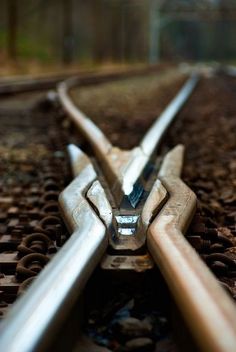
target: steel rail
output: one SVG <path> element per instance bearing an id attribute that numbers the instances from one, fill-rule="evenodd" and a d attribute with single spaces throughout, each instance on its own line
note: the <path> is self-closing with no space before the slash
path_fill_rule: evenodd
<path id="1" fill-rule="evenodd" d="M 111 209 L 106 201 L 105 193 L 97 179 L 96 173 L 89 159 L 75 147 L 71 146 L 70 151 L 75 179 L 62 193 L 60 197 L 60 208 L 66 224 L 72 235 L 39 276 L 25 294 L 13 307 L 1 327 L 0 350 L 10 352 L 26 352 L 45 349 L 50 343 L 50 339 L 76 300 L 83 288 L 88 278 L 100 260 L 106 249 L 108 242 L 106 230 L 111 222 Z M 236 309 L 233 303 L 184 237 L 183 234 L 190 222 L 196 207 L 196 195 L 181 181 L 180 177 L 183 161 L 183 146 L 178 146 L 166 156 L 154 186 L 143 209 L 142 215 L 143 229 L 149 228 L 147 232 L 147 245 L 153 258 L 160 268 L 175 299 L 185 319 L 202 351 L 227 352 L 235 352 L 236 344 Z M 187 82 L 187 87 L 184 96 L 178 94 L 173 105 L 169 105 L 164 113 L 165 119 L 161 126 L 159 120 L 155 123 L 153 129 L 149 130 L 134 154 L 127 154 L 125 162 L 122 167 L 124 172 L 132 165 L 133 158 L 137 158 L 136 152 L 141 145 L 146 151 L 145 157 L 150 157 L 170 123 L 193 89 L 197 79 L 194 77 Z M 108 148 L 121 164 L 119 151 L 114 152 L 114 148 L 106 139 L 102 141 L 104 149 Z M 88 127 L 97 128 L 90 120 L 86 122 L 86 116 L 79 114 L 83 122 L 84 133 L 89 135 Z M 96 137 L 93 143 L 94 147 L 101 136 L 101 131 L 95 129 Z M 99 212 L 100 220 L 90 204 L 91 202 Z M 151 135 L 157 142 L 147 143 Z M 68 87 L 61 85 L 59 89 L 62 88 L 67 92 Z M 150 226 L 153 217 L 156 217 Z M 159 214 L 155 216 L 158 208 Z M 137 171 L 136 165 L 133 170 Z"/>
<path id="2" fill-rule="evenodd" d="M 131 75 L 140 75 L 157 70 L 158 66 L 157 65 L 147 66 L 142 65 L 132 68 L 122 68 L 114 70 L 110 69 L 102 70 L 89 70 L 80 72 L 70 72 L 62 74 L 54 73 L 48 73 L 47 75 L 23 76 L 4 77 L 0 78 L 0 95 L 5 95 L 33 91 L 41 90 L 52 89 L 60 82 L 67 79 L 72 79 L 80 84 L 84 86 L 108 81 L 113 81 L 120 78 L 124 77 L 128 77 Z"/>
<path id="3" fill-rule="evenodd" d="M 154 260 L 160 269 L 179 308 L 199 346 L 201 351 L 210 352 L 234 352 L 236 349 L 236 308 L 234 302 L 220 285 L 194 249 L 191 246 L 185 238 L 183 234 L 190 222 L 196 206 L 196 197 L 192 191 L 186 186 L 180 178 L 183 160 L 183 147 L 178 146 L 166 156 L 158 176 L 161 182 L 166 189 L 169 195 L 169 199 L 148 229 L 147 238 L 147 245 Z"/>
<path id="4" fill-rule="evenodd" d="M 46 76 L 20 76 L 5 78 L 0 78 L 0 95 L 4 95 L 34 91 L 41 90 L 45 90 L 53 88 L 60 82 L 73 76 L 75 73 L 72 72 L 67 74 L 49 74 Z"/>
<path id="5" fill-rule="evenodd" d="M 129 151 L 120 149 L 113 146 L 103 133 L 75 104 L 70 97 L 69 92 L 71 88 L 77 86 L 78 82 L 74 80 L 68 80 L 58 85 L 58 93 L 61 104 L 76 126 L 91 144 L 105 174 L 110 184 L 111 190 L 119 204 L 124 196 L 130 196 L 134 190 L 134 186 L 139 178 L 152 154 L 158 146 L 165 132 L 185 102 L 192 92 L 198 80 L 198 76 L 194 73 L 187 81 L 179 92 L 166 108 L 146 134 L 140 144 L 140 145 Z"/>
<path id="6" fill-rule="evenodd" d="M 87 201 L 85 195 L 88 190 L 96 181 L 97 176 L 90 161 L 81 152 L 74 155 L 74 173 L 79 174 L 65 190 L 61 193 L 59 202 L 65 222 L 72 233 L 71 237 L 66 242 L 32 284 L 27 291 L 13 306 L 1 325 L 0 332 L 0 351 L 9 352 L 26 352 L 44 350 L 50 343 L 50 339 L 70 310 L 84 287 L 85 283 L 100 260 L 106 249 L 108 242 L 105 225 L 98 217 Z"/>

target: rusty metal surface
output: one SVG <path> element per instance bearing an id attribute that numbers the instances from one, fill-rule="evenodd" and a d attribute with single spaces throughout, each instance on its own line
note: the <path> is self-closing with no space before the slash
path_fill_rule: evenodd
<path id="1" fill-rule="evenodd" d="M 107 270 L 128 270 L 138 272 L 144 272 L 147 270 L 153 269 L 155 264 L 152 258 L 149 253 L 147 253 L 143 255 L 131 255 L 127 256 L 123 255 L 108 255 L 106 254 L 102 259 L 101 264 L 101 268 Z"/>

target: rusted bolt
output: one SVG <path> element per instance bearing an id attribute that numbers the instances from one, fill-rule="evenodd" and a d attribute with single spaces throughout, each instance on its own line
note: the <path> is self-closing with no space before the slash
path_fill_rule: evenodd
<path id="1" fill-rule="evenodd" d="M 213 272 L 214 272 L 221 275 L 225 275 L 227 273 L 228 269 L 228 265 L 227 265 L 224 263 L 220 261 L 214 261 L 209 264 Z"/>
<path id="2" fill-rule="evenodd" d="M 40 233 L 35 233 L 30 235 L 29 235 L 24 238 L 21 243 L 17 248 L 19 252 L 23 255 L 26 255 L 32 253 L 38 252 L 43 254 L 47 253 L 49 247 L 51 243 L 50 239 L 44 234 Z"/>
<path id="3" fill-rule="evenodd" d="M 46 234 L 49 234 L 51 238 L 55 240 L 57 235 L 56 225 L 61 225 L 61 220 L 59 217 L 53 216 L 46 216 L 40 221 L 39 225 L 42 229 L 46 231 Z"/>
<path id="4" fill-rule="evenodd" d="M 56 182 L 60 181 L 59 180 L 58 175 L 52 172 L 48 172 L 43 175 L 43 179 L 46 181 L 48 180 L 52 180 Z"/>
<path id="5" fill-rule="evenodd" d="M 233 242 L 228 238 L 225 236 L 221 234 L 218 234 L 218 239 L 223 243 L 225 247 L 231 247 L 233 246 Z"/>
<path id="6" fill-rule="evenodd" d="M 208 255 L 207 256 L 206 254 L 205 259 L 207 263 L 211 263 L 213 261 L 220 261 L 230 266 L 231 267 L 236 267 L 236 261 L 228 256 L 224 254 L 220 253 L 213 253 Z"/>
<path id="7" fill-rule="evenodd" d="M 223 252 L 225 248 L 222 244 L 219 243 L 215 243 L 210 246 L 210 251 L 213 252 Z"/>
<path id="8" fill-rule="evenodd" d="M 32 253 L 34 254 L 29 254 L 23 257 L 18 263 L 16 269 L 16 273 L 21 276 L 26 277 L 31 277 L 37 275 L 38 271 L 39 273 L 43 267 L 48 263 L 49 259 L 48 257 L 42 254 L 36 253 Z"/>
<path id="9" fill-rule="evenodd" d="M 59 217 L 53 216 L 47 216 L 43 218 L 40 222 L 40 224 L 43 229 L 48 227 L 58 225 L 56 224 L 61 224 L 61 219 Z"/>
<path id="10" fill-rule="evenodd" d="M 52 191 L 59 191 L 59 187 L 57 183 L 51 180 L 47 180 L 44 184 L 44 186 L 43 186 L 45 191 L 47 192 Z"/>
<path id="11" fill-rule="evenodd" d="M 42 197 L 42 199 L 41 197 L 43 203 L 48 203 L 46 202 L 52 201 L 54 202 L 58 200 L 59 192 L 57 191 L 58 192 L 52 191 L 48 191 L 50 192 L 46 192 Z"/>
<path id="12" fill-rule="evenodd" d="M 41 211 L 44 213 L 51 214 L 51 215 L 53 214 L 57 214 L 59 213 L 59 209 L 58 204 L 57 202 L 52 202 L 54 201 L 50 202 L 50 203 L 45 205 L 42 209 Z"/>

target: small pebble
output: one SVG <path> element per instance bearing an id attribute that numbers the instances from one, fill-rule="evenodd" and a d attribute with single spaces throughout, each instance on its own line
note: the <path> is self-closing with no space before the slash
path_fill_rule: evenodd
<path id="1" fill-rule="evenodd" d="M 143 321 L 133 317 L 128 317 L 123 319 L 117 323 L 117 329 L 119 333 L 123 336 L 127 336 L 136 337 L 146 336 L 150 334 L 152 330 L 152 326 L 149 321 L 143 320 Z"/>
<path id="2" fill-rule="evenodd" d="M 155 345 L 152 339 L 145 337 L 139 337 L 141 338 L 136 338 L 128 341 L 125 345 L 127 351 L 144 352 L 149 352 L 153 351 Z"/>

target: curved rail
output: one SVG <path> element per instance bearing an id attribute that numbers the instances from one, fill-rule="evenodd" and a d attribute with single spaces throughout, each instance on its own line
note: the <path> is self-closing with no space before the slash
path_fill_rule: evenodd
<path id="1" fill-rule="evenodd" d="M 27 352 L 45 348 L 50 342 L 51 334 L 70 309 L 83 288 L 86 281 L 104 253 L 108 244 L 107 230 L 111 223 L 112 210 L 106 198 L 104 190 L 99 182 L 90 160 L 79 150 L 71 145 L 70 151 L 75 179 L 62 193 L 60 197 L 61 211 L 68 228 L 72 234 L 66 243 L 42 272 L 23 297 L 15 304 L 3 323 L 1 329 L 0 350 L 10 352 Z M 160 268 L 186 321 L 202 351 L 233 352 L 236 348 L 236 308 L 231 300 L 184 237 L 183 234 L 190 222 L 196 207 L 196 196 L 180 179 L 183 160 L 183 146 L 178 146 L 166 156 L 156 181 L 141 215 L 143 231 L 147 232 L 147 246 L 154 260 Z M 145 165 L 171 122 L 194 88 L 197 78 L 192 77 L 164 112 L 161 117 L 147 133 L 139 146 L 131 151 L 121 151 L 113 147 L 99 129 L 71 103 L 67 94 L 68 86 L 60 85 L 59 94 L 63 96 L 64 106 L 69 109 L 71 116 L 94 146 L 99 148 L 98 155 L 110 177 L 110 169 L 116 177 L 113 181 L 113 189 L 122 182 L 124 194 L 129 194 Z M 92 209 L 91 202 L 99 214 Z M 114 169 L 118 166 L 119 173 Z M 123 185 L 128 182 L 128 187 Z M 152 135 L 152 141 L 148 143 Z"/>
<path id="2" fill-rule="evenodd" d="M 81 153 L 76 153 L 77 165 L 74 172 L 79 174 L 74 180 L 60 195 L 60 204 L 63 209 L 63 216 L 72 234 L 65 244 L 40 274 L 27 291 L 14 305 L 9 314 L 4 320 L 1 326 L 0 333 L 0 351 L 9 352 L 28 352 L 38 350 L 43 350 L 50 342 L 51 333 L 70 310 L 81 292 L 87 280 L 99 262 L 106 249 L 108 243 L 108 239 L 106 235 L 106 228 L 90 206 L 84 195 L 96 178 L 96 174 L 88 159 Z"/>
<path id="3" fill-rule="evenodd" d="M 5 95 L 33 91 L 41 90 L 54 89 L 55 85 L 64 80 L 68 79 L 72 79 L 78 83 L 82 85 L 87 85 L 94 84 L 102 82 L 115 80 L 124 77 L 128 77 L 131 75 L 140 75 L 157 70 L 159 65 L 145 66 L 147 65 L 140 65 L 133 68 L 122 68 L 114 70 L 97 70 L 89 70 L 78 73 L 79 72 L 70 72 L 62 74 L 54 73 L 49 74 L 45 75 L 25 76 L 20 76 L 1 78 L 0 83 L 0 95 Z M 75 74 L 77 77 L 75 80 Z"/>
<path id="4" fill-rule="evenodd" d="M 68 80 L 62 83 L 58 87 L 58 93 L 61 104 L 76 126 L 83 134 L 92 146 L 96 155 L 100 162 L 106 176 L 110 184 L 111 190 L 119 204 L 125 195 L 131 197 L 134 186 L 144 169 L 151 156 L 159 144 L 164 134 L 169 126 L 192 92 L 198 80 L 197 74 L 193 74 L 187 81 L 179 92 L 162 113 L 153 125 L 148 131 L 141 142 L 140 145 L 129 151 L 123 150 L 113 146 L 100 129 L 74 104 L 69 95 L 69 90 L 79 83 L 75 80 Z"/>
<path id="5" fill-rule="evenodd" d="M 211 351 L 218 352 L 234 352 L 236 349 L 236 308 L 234 303 L 209 270 L 183 235 L 186 230 L 193 215 L 196 205 L 196 195 L 184 184 L 180 178 L 183 160 L 183 147 L 178 146 L 166 156 L 158 176 L 162 184 L 167 190 L 169 194 L 169 199 L 148 229 L 147 240 L 147 245 L 154 260 L 160 269 L 172 293 L 174 298 L 201 350 L 207 352 Z"/>

